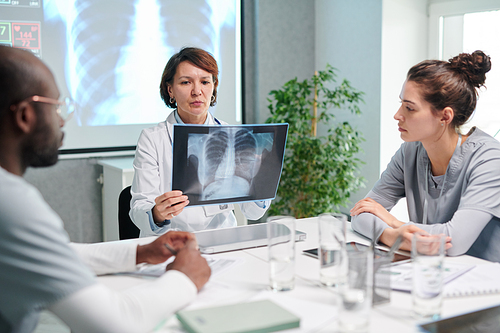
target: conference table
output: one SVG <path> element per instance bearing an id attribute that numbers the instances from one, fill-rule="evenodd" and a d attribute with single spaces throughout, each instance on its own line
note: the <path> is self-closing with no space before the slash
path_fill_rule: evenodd
<path id="1" fill-rule="evenodd" d="M 269 273 L 267 247 L 261 247 L 208 255 L 206 260 L 229 259 L 233 262 L 224 269 L 215 271 L 208 282 L 199 293 L 196 299 L 185 309 L 192 309 L 213 306 L 225 305 L 264 299 L 270 299 L 301 318 L 301 328 L 287 330 L 282 332 L 338 332 L 337 311 L 335 290 L 321 285 L 319 281 L 319 260 L 302 254 L 303 250 L 318 247 L 318 228 L 317 217 L 296 220 L 296 229 L 305 232 L 307 236 L 305 240 L 296 242 L 295 288 L 291 291 L 273 292 L 269 289 Z M 370 332 L 420 332 L 417 320 L 412 317 L 412 305 L 411 294 L 392 290 L 390 294 L 390 302 L 373 306 L 370 316 Z M 500 305 L 500 294 L 489 294 L 489 295 L 443 298 L 442 319 L 493 306 Z M 114 275 L 98 277 L 101 282 L 116 290 L 123 290 L 145 282 L 145 277 Z M 155 332 L 184 332 L 180 323 L 174 315 L 161 325 Z M 456 257 L 446 257 L 445 261 L 479 265 L 489 262 L 473 257 L 464 255 Z M 353 232 L 349 225 L 346 241 L 355 241 L 369 245 L 369 240 Z"/>

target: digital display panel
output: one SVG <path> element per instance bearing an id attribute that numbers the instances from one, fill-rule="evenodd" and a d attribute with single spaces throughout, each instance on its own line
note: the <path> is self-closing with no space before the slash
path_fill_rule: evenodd
<path id="1" fill-rule="evenodd" d="M 36 0 L 0 0 L 0 6 L 22 7 L 33 7 L 37 8 L 41 6 L 40 5 L 41 0 L 40 1 Z"/>
<path id="2" fill-rule="evenodd" d="M 27 49 L 32 50 L 37 50 L 39 54 L 40 46 L 40 23 L 24 22 L 16 22 L 12 24 L 12 44 L 14 47 Z"/>

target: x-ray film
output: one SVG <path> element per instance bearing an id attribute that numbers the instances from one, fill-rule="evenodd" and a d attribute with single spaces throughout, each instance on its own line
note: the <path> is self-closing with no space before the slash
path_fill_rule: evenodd
<path id="1" fill-rule="evenodd" d="M 172 190 L 180 190 L 189 197 L 190 206 L 267 200 L 275 198 L 281 174 L 287 134 L 288 124 L 242 125 L 185 125 L 175 124 L 174 128 L 173 151 Z"/>

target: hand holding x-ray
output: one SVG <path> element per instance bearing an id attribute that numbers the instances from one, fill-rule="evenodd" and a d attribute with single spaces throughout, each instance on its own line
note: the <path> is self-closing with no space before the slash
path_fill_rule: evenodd
<path id="1" fill-rule="evenodd" d="M 281 172 L 284 149 L 286 138 L 287 124 L 274 125 L 202 126 L 190 125 L 174 126 L 174 149 L 173 188 L 182 190 L 189 198 L 191 205 L 202 204 L 212 204 L 272 199 L 275 195 Z"/>

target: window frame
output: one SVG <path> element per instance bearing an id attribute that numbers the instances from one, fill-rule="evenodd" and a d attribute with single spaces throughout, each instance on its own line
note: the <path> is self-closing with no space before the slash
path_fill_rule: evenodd
<path id="1" fill-rule="evenodd" d="M 447 46 L 443 46 L 443 35 L 443 31 L 445 27 L 445 23 L 443 17 L 457 16 L 462 15 L 462 23 L 464 14 L 487 11 L 500 10 L 500 4 L 498 0 L 476 0 L 472 1 L 468 0 L 441 1 L 435 0 L 431 0 L 429 6 L 428 48 L 428 55 L 429 59 L 443 59 L 443 54 L 447 54 L 442 50 Z M 450 46 L 450 49 L 454 49 L 459 46 L 457 44 Z M 463 38 L 459 38 L 455 35 L 455 40 L 458 39 L 463 40 Z M 454 24 L 459 24 L 458 21 Z"/>

